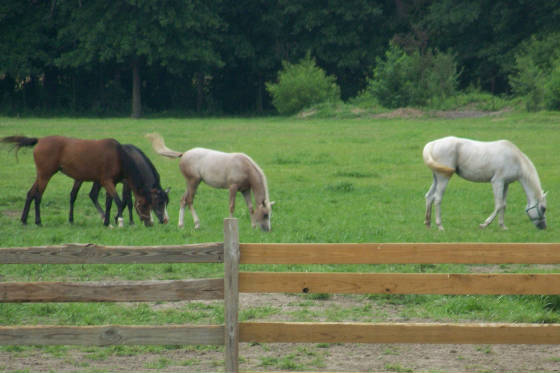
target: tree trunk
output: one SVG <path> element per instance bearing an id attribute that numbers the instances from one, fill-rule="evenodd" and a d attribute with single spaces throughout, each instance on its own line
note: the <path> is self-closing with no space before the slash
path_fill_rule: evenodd
<path id="1" fill-rule="evenodd" d="M 201 113 L 203 105 L 204 101 L 204 75 L 202 72 L 198 72 L 195 76 L 197 94 L 196 107 L 197 113 Z"/>
<path id="2" fill-rule="evenodd" d="M 132 63 L 132 109 L 131 118 L 140 118 L 142 113 L 141 102 L 141 91 L 140 64 L 138 58 L 135 58 Z"/>
<path id="3" fill-rule="evenodd" d="M 263 112 L 263 89 L 264 85 L 262 73 L 259 73 L 258 75 L 256 101 L 256 110 L 258 114 L 262 114 Z"/>

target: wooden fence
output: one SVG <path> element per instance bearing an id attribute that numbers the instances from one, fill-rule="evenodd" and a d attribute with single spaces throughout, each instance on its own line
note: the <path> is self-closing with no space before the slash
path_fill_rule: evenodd
<path id="1" fill-rule="evenodd" d="M 560 273 L 533 274 L 318 273 L 239 272 L 239 264 L 422 264 L 445 263 L 492 264 L 560 264 L 560 243 L 435 243 L 303 244 L 240 244 L 236 219 L 226 219 L 224 223 L 224 242 L 190 245 L 137 247 L 105 246 L 83 244 L 0 249 L 0 264 L 182 263 L 224 262 L 224 279 L 212 279 L 157 281 L 71 282 L 0 282 L 0 302 L 144 302 L 207 299 L 224 299 L 224 325 L 106 326 L 0 326 L 0 345 L 75 345 L 206 344 L 225 345 L 225 372 L 238 372 L 238 342 L 416 343 L 503 344 L 560 344 L 560 324 L 466 323 L 364 323 L 238 322 L 239 292 L 255 292 L 389 294 L 560 294 Z"/>

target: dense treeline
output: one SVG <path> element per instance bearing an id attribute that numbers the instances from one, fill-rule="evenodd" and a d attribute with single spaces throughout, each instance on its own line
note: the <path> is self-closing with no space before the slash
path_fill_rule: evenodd
<path id="1" fill-rule="evenodd" d="M 205 0 L 176 1 L 124 0 L 111 1 L 91 0 L 3 0 L 0 10 L 0 112 L 7 114 L 27 112 L 52 114 L 59 113 L 121 115 L 131 113 L 135 118 L 144 113 L 251 113 L 272 110 L 271 99 L 265 87 L 267 82 L 275 81 L 284 61 L 295 63 L 309 53 L 326 73 L 335 77 L 343 100 L 353 97 L 365 89 L 376 65 L 393 43 L 412 54 L 439 51 L 454 55 L 458 66 L 460 89 L 472 86 L 496 94 L 509 93 L 512 89 L 509 77 L 514 69 L 519 48 L 531 38 L 541 39 L 560 30 L 560 6 L 556 1 L 538 0 Z"/>

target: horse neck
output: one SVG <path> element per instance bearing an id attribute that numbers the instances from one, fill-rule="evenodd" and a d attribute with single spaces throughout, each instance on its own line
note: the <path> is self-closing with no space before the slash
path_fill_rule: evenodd
<path id="1" fill-rule="evenodd" d="M 536 203 L 543 198 L 543 194 L 538 174 L 532 162 L 525 156 L 523 156 L 522 159 L 521 175 L 519 180 L 525 192 L 527 199 L 528 204 L 531 205 Z"/>
<path id="2" fill-rule="evenodd" d="M 255 202 L 257 205 L 268 202 L 269 200 L 267 185 L 267 181 L 265 176 L 263 172 L 257 164 L 249 157 L 247 157 L 249 162 L 249 181 L 254 194 Z"/>

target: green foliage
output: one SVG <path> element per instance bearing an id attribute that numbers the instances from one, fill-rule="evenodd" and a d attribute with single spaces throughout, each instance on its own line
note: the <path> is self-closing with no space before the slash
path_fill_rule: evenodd
<path id="1" fill-rule="evenodd" d="M 409 55 L 406 51 L 392 42 L 385 54 L 385 59 L 378 58 L 373 73 L 373 77 L 368 80 L 368 86 L 365 93 L 375 97 L 381 105 L 390 108 L 425 105 L 435 100 L 440 100 L 447 97 L 452 96 L 456 93 L 458 74 L 454 55 L 429 51 L 423 54 L 415 50 Z"/>
<path id="2" fill-rule="evenodd" d="M 325 72 L 318 66 L 308 53 L 298 64 L 291 64 L 285 61 L 283 63 L 283 68 L 278 74 L 278 79 L 277 83 L 267 83 L 266 88 L 272 97 L 272 103 L 280 114 L 293 114 L 309 106 L 325 102 L 335 102 L 340 100 L 340 89 L 336 83 L 336 78 L 332 76 L 327 76 Z"/>
<path id="3" fill-rule="evenodd" d="M 544 97 L 545 105 L 546 109 L 551 110 L 560 110 L 560 59 L 557 59 L 544 85 Z"/>
<path id="4" fill-rule="evenodd" d="M 513 71 L 508 78 L 513 91 L 517 95 L 523 97 L 528 111 L 536 111 L 545 108 L 555 109 L 559 107 L 560 99 L 560 50 L 558 46 L 560 43 L 560 33 L 551 33 L 542 38 L 533 37 L 521 44 L 515 56 L 515 63 Z"/>

